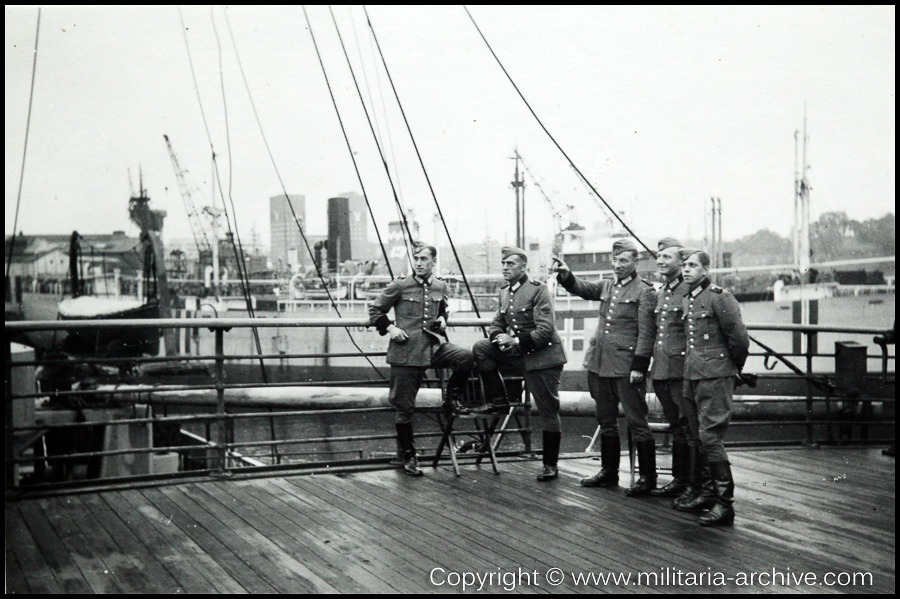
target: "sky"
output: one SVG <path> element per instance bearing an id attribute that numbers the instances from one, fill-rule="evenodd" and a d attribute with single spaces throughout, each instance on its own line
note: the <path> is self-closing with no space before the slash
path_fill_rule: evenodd
<path id="1" fill-rule="evenodd" d="M 724 238 L 731 241 L 765 227 L 787 237 L 791 226 L 797 133 L 807 118 L 812 218 L 829 211 L 845 211 L 859 221 L 893 212 L 895 193 L 895 7 L 473 7 L 468 9 L 525 98 L 574 163 L 641 238 L 702 237 L 709 197 L 721 198 Z M 195 205 L 209 205 L 214 189 L 213 151 L 220 185 L 245 244 L 254 237 L 269 245 L 268 198 L 283 192 L 276 169 L 288 193 L 306 195 L 308 234 L 325 235 L 327 198 L 361 189 L 301 7 L 183 7 L 106 7 L 48 7 L 42 8 L 27 151 L 25 141 L 38 8 L 5 6 L 5 233 L 12 233 L 17 196 L 21 193 L 18 230 L 27 234 L 137 232 L 127 219 L 127 202 L 141 175 L 153 208 L 167 211 L 165 239 L 190 238 L 190 226 L 163 135 L 167 134 L 194 190 Z M 549 202 L 589 229 L 608 217 L 517 95 L 461 6 L 368 7 L 371 20 L 424 165 L 423 173 L 360 6 L 336 6 L 333 11 L 386 161 L 380 157 L 327 7 L 306 9 L 351 147 L 381 234 L 398 215 L 385 164 L 403 205 L 418 217 L 425 241 L 443 243 L 434 233 L 432 186 L 455 242 L 515 241 L 513 155 L 517 150 L 528 167 L 525 192 L 526 234 L 548 238 L 555 227 Z"/>

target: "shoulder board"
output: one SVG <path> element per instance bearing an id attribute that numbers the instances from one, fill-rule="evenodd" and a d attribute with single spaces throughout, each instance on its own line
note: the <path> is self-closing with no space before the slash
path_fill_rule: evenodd
<path id="1" fill-rule="evenodd" d="M 502 288 L 499 289 L 506 289 L 510 287 L 509 283 L 507 283 L 500 287 Z"/>
<path id="2" fill-rule="evenodd" d="M 444 278 L 439 276 L 435 276 L 435 279 L 443 281 L 445 281 L 445 279 Z"/>
<path id="3" fill-rule="evenodd" d="M 654 283 L 645 279 L 642 278 L 641 281 L 645 284 L 651 287 L 655 287 Z"/>
<path id="4" fill-rule="evenodd" d="M 653 283 L 652 285 L 654 288 L 654 290 L 658 291 L 662 289 L 664 285 L 663 283 Z"/>
<path id="5" fill-rule="evenodd" d="M 402 280 L 407 278 L 407 276 L 406 274 L 402 274 L 402 275 L 397 276 L 395 280 Z"/>
<path id="6" fill-rule="evenodd" d="M 708 289 L 712 292 L 719 294 L 723 293 L 724 289 L 723 288 L 713 284 L 711 284 Z"/>
<path id="7" fill-rule="evenodd" d="M 539 281 L 531 278 L 529 282 L 533 285 L 537 286 L 541 286 L 543 284 Z"/>

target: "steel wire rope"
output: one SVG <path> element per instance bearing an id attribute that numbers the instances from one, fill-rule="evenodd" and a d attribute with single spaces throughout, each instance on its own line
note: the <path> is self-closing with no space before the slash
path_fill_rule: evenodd
<path id="1" fill-rule="evenodd" d="M 480 312 L 467 278 L 441 209 L 417 145 L 394 83 L 389 70 L 379 42 L 365 5 L 362 6 L 365 13 L 367 22 L 389 81 L 411 141 L 423 172 L 424 176 L 433 199 L 458 266 L 475 313 L 480 318 Z M 481 329 L 484 335 L 488 335 L 483 325 Z"/>
<path id="2" fill-rule="evenodd" d="M 33 62 L 31 79 L 23 150 L 16 204 L 14 216 L 14 222 L 7 259 L 5 278 L 8 284 L 15 246 L 16 231 L 19 213 L 26 158 L 27 154 L 27 148 L 30 131 L 30 125 L 34 92 L 34 88 L 38 51 L 38 44 L 40 28 L 41 9 L 39 6 L 38 10 L 35 41 L 33 53 Z"/>
<path id="3" fill-rule="evenodd" d="M 226 207 L 219 177 L 216 177 L 223 200 L 223 206 L 231 243 L 235 256 L 236 265 L 241 283 L 241 288 L 248 314 L 251 318 L 255 317 L 250 291 L 249 276 L 244 258 L 244 252 L 237 224 L 237 217 L 236 210 L 233 200 L 233 174 L 232 151 L 230 141 L 230 128 L 225 90 L 221 43 L 214 16 L 214 10 L 211 6 L 210 11 L 211 22 L 217 45 L 219 68 L 219 75 L 222 98 L 228 160 L 228 197 L 234 221 L 234 229 L 233 231 Z M 259 356 L 263 353 L 257 327 L 250 327 Z M 264 361 L 261 357 L 259 361 L 263 383 L 269 383 Z"/>
<path id="4" fill-rule="evenodd" d="M 376 145 L 383 166 L 390 185 L 395 203 L 401 216 L 401 220 L 409 237 L 409 245 L 407 245 L 407 250 L 410 260 L 412 264 L 412 256 L 410 247 L 414 245 L 415 241 L 412 237 L 405 211 L 400 203 L 392 177 L 380 143 L 361 92 L 359 85 L 336 20 L 333 11 L 329 5 L 329 10 L 343 52 L 353 81 L 368 124 Z M 337 106 L 335 102 L 336 111 Z"/>
<path id="5" fill-rule="evenodd" d="M 240 72 L 242 76 L 254 116 L 261 136 L 285 199 L 304 244 L 315 268 L 320 281 L 332 307 L 339 318 L 343 317 L 329 289 L 301 224 L 291 201 L 288 195 L 287 190 L 264 131 L 240 58 L 226 9 L 224 14 Z M 381 378 L 387 380 L 385 376 L 371 360 L 357 343 L 348 327 L 343 327 L 353 345 L 363 356 Z M 389 261 L 387 265 L 390 273 L 390 266 Z"/>
<path id="6" fill-rule="evenodd" d="M 577 173 L 587 184 L 593 192 L 636 241 L 654 256 L 655 254 L 637 235 L 613 209 L 609 204 L 588 180 L 549 131 L 528 102 L 490 45 L 466 6 L 462 6 L 469 17 L 482 39 L 497 62 L 501 69 L 516 91 L 541 128 L 547 135 Z"/>

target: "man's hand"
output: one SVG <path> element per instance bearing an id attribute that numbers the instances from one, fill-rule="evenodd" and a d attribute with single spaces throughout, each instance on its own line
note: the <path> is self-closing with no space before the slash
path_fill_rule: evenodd
<path id="1" fill-rule="evenodd" d="M 644 373 L 633 369 L 630 373 L 630 383 L 634 385 L 642 383 L 644 380 Z"/>
<path id="2" fill-rule="evenodd" d="M 502 351 L 507 351 L 519 345 L 519 339 L 504 333 L 502 333 L 496 336 L 494 341 Z"/>
<path id="3" fill-rule="evenodd" d="M 552 259 L 551 272 L 561 274 L 559 275 L 565 276 L 570 270 L 566 263 L 562 259 L 558 257 L 553 257 Z"/>
<path id="4" fill-rule="evenodd" d="M 445 318 L 444 316 L 440 316 L 435 320 L 435 324 L 437 324 L 438 328 L 439 331 L 443 333 L 446 332 L 447 327 L 447 323 Z"/>
<path id="5" fill-rule="evenodd" d="M 388 327 L 387 330 L 392 340 L 399 343 L 405 343 L 409 338 L 408 334 L 402 329 L 393 324 Z"/>

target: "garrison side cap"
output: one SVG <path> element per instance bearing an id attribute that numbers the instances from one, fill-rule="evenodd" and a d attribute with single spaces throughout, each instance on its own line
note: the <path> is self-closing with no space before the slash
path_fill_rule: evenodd
<path id="1" fill-rule="evenodd" d="M 678 240 L 672 237 L 666 237 L 658 240 L 658 251 L 662 251 L 671 247 L 683 247 L 683 244 Z"/>
<path id="2" fill-rule="evenodd" d="M 515 255 L 519 255 L 527 259 L 527 253 L 522 249 L 517 247 L 511 246 L 502 247 L 501 254 L 503 260 L 511 256 Z"/>
<path id="3" fill-rule="evenodd" d="M 627 251 L 639 252 L 637 245 L 632 241 L 628 239 L 621 239 L 616 241 L 615 241 L 612 247 L 612 255 L 615 256 L 622 252 Z"/>

